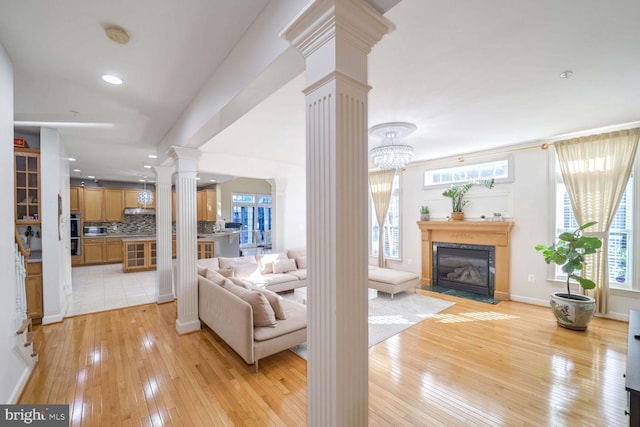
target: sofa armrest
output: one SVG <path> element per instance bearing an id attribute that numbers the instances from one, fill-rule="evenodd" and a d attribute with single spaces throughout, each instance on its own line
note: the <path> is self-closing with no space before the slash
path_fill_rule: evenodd
<path id="1" fill-rule="evenodd" d="M 219 336 L 248 363 L 254 363 L 254 339 L 253 316 L 251 305 L 214 283 L 202 276 L 198 276 L 199 290 L 199 318 Z"/>

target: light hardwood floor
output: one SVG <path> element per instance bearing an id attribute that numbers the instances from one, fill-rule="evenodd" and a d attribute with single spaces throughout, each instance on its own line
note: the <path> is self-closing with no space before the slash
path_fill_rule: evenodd
<path id="1" fill-rule="evenodd" d="M 627 323 L 595 318 L 586 332 L 574 332 L 557 327 L 549 309 L 508 301 L 495 306 L 421 291 L 425 294 L 457 302 L 453 307 L 369 349 L 369 425 L 380 426 L 628 426 L 623 375 L 626 361 Z M 152 304 L 68 318 L 62 323 L 43 326 L 40 359 L 19 403 L 71 403 L 71 426 L 183 425 L 188 426 L 237 425 L 267 425 L 300 426 L 306 424 L 306 362 L 288 350 L 260 361 L 258 375 L 208 329 L 180 337 L 175 332 L 175 303 L 160 305 Z"/>

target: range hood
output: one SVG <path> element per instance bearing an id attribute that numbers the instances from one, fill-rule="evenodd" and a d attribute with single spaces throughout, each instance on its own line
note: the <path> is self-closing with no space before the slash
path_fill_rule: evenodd
<path id="1" fill-rule="evenodd" d="M 156 215 L 156 210 L 152 208 L 126 208 L 128 209 L 124 209 L 124 214 L 127 215 Z"/>

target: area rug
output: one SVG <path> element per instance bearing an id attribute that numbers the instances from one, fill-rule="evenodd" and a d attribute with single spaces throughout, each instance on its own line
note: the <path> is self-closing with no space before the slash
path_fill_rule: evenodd
<path id="1" fill-rule="evenodd" d="M 414 293 L 404 292 L 395 295 L 393 299 L 387 293 L 378 293 L 370 288 L 369 293 L 369 314 L 368 318 L 369 330 L 368 343 L 370 347 L 387 339 L 412 326 L 454 305 L 453 302 L 437 299 Z M 297 288 L 294 293 L 283 294 L 282 297 L 306 303 L 306 288 Z M 306 359 L 307 351 L 307 343 L 290 348 L 302 358 Z"/>

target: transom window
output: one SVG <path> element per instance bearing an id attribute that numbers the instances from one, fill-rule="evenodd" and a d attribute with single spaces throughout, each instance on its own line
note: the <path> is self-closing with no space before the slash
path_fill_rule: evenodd
<path id="1" fill-rule="evenodd" d="M 494 178 L 496 181 L 500 180 L 503 182 L 511 179 L 510 162 L 508 158 L 488 162 L 465 165 L 425 171 L 423 184 L 425 187 L 447 185 L 463 182 L 488 179 Z"/>

